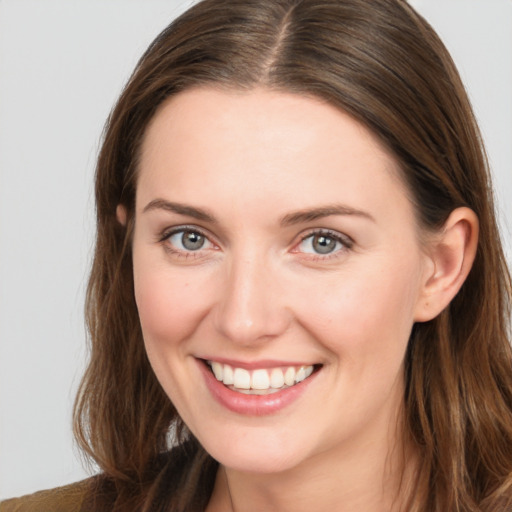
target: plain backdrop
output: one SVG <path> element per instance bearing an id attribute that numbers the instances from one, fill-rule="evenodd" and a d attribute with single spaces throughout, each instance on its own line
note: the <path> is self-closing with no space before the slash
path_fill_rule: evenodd
<path id="1" fill-rule="evenodd" d="M 94 235 L 92 177 L 104 120 L 141 53 L 168 21 L 191 4 L 191 0 L 0 0 L 0 499 L 68 483 L 87 476 L 71 438 L 71 406 L 86 356 L 85 332 L 82 309 Z M 440 33 L 459 67 L 481 124 L 493 169 L 504 238 L 510 262 L 512 214 L 512 0 L 410 0 Z"/>

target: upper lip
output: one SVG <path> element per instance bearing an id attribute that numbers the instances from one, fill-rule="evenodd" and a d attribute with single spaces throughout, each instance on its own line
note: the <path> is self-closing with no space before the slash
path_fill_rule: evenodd
<path id="1" fill-rule="evenodd" d="M 312 366 L 317 363 L 309 363 L 302 361 L 294 361 L 272 360 L 269 359 L 253 361 L 243 361 L 213 356 L 214 357 L 203 357 L 199 358 L 207 361 L 212 361 L 229 365 L 236 368 L 242 368 L 248 370 L 283 367 L 291 367 Z"/>

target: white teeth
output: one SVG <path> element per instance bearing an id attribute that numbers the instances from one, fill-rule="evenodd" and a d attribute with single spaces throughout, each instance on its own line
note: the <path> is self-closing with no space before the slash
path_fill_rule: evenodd
<path id="1" fill-rule="evenodd" d="M 251 389 L 255 389 L 260 390 L 268 389 L 270 385 L 270 381 L 269 376 L 267 370 L 261 369 L 253 371 L 251 381 Z"/>
<path id="2" fill-rule="evenodd" d="M 298 383 L 304 380 L 305 378 L 305 372 L 304 367 L 300 367 L 295 376 L 295 382 Z"/>
<path id="3" fill-rule="evenodd" d="M 224 367 L 223 383 L 226 385 L 233 385 L 234 383 L 234 375 L 233 368 L 229 365 L 223 365 Z"/>
<path id="4" fill-rule="evenodd" d="M 303 366 L 299 368 L 300 369 L 296 372 L 295 379 L 295 383 L 297 383 L 301 382 L 311 375 L 313 371 L 313 366 L 309 366 L 305 367 Z"/>
<path id="5" fill-rule="evenodd" d="M 288 367 L 284 375 L 284 381 L 287 386 L 291 386 L 295 384 L 295 369 L 292 367 Z"/>
<path id="6" fill-rule="evenodd" d="M 282 370 L 279 368 L 275 368 L 271 371 L 270 380 L 270 385 L 273 389 L 277 389 L 283 387 L 285 383 L 284 375 Z"/>
<path id="7" fill-rule="evenodd" d="M 223 381 L 223 366 L 221 363 L 215 362 L 211 362 L 211 367 L 215 376 L 219 381 Z"/>
<path id="8" fill-rule="evenodd" d="M 234 384 L 233 382 L 234 387 L 241 389 L 251 389 L 251 377 L 250 372 L 246 370 L 241 368 L 236 368 L 234 371 Z"/>
<path id="9" fill-rule="evenodd" d="M 251 392 L 254 390 L 255 394 L 265 394 L 257 392 L 271 392 L 300 383 L 311 375 L 314 369 L 313 365 L 303 366 L 297 369 L 294 367 L 288 367 L 283 371 L 281 367 L 265 369 L 256 369 L 251 372 L 243 368 L 233 368 L 232 366 L 213 361 L 208 361 L 217 380 L 221 381 L 224 385 L 233 387 L 233 388 L 242 392 Z"/>

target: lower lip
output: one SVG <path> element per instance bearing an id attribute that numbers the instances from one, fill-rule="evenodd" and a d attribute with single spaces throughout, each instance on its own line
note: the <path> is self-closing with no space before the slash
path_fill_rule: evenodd
<path id="1" fill-rule="evenodd" d="M 309 377 L 303 381 L 288 388 L 266 395 L 250 395 L 237 392 L 227 387 L 221 382 L 217 380 L 206 363 L 202 360 L 198 360 L 198 364 L 205 379 L 206 384 L 210 392 L 219 403 L 226 408 L 236 413 L 251 416 L 261 416 L 273 414 L 283 409 L 291 404 L 295 401 L 304 393 L 319 372 L 315 372 Z"/>

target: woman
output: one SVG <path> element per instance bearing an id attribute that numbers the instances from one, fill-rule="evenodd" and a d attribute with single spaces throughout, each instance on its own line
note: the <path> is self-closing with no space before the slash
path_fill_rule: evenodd
<path id="1" fill-rule="evenodd" d="M 205 0 L 192 8 L 161 34 L 144 55 L 110 117 L 98 163 L 96 186 L 98 234 L 87 304 L 92 346 L 91 360 L 75 408 L 76 435 L 83 449 L 100 465 L 103 474 L 64 491 L 65 510 L 223 510 L 506 511 L 512 506 L 512 384 L 509 330 L 510 280 L 497 230 L 485 157 L 469 102 L 449 55 L 429 26 L 403 0 L 261 1 Z"/>

